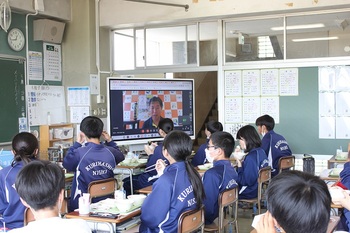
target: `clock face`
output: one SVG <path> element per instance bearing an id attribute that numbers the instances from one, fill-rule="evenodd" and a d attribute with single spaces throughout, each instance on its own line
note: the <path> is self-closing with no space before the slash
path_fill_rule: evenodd
<path id="1" fill-rule="evenodd" d="M 12 50 L 18 51 L 22 50 L 25 44 L 25 38 L 23 33 L 20 29 L 16 28 L 12 28 L 8 34 L 8 43 Z"/>

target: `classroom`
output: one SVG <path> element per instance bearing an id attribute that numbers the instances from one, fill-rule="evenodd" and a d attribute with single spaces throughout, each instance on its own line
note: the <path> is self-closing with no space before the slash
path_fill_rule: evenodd
<path id="1" fill-rule="evenodd" d="M 255 126 L 255 119 L 264 114 L 272 115 L 276 122 L 275 130 L 287 139 L 295 157 L 295 170 L 303 170 L 303 157 L 310 154 L 315 160 L 315 172 L 318 176 L 325 169 L 342 167 L 343 163 L 334 159 L 338 151 L 348 152 L 350 144 L 350 43 L 350 5 L 346 0 L 323 1 L 314 0 L 233 2 L 229 0 L 157 0 L 151 1 L 133 0 L 4 0 L 0 7 L 0 40 L 0 79 L 3 83 L 0 87 L 1 106 L 0 121 L 0 151 L 10 151 L 12 136 L 21 131 L 30 131 L 39 138 L 41 158 L 52 160 L 54 143 L 64 146 L 74 142 L 79 132 L 79 123 L 85 116 L 95 116 L 102 119 L 108 132 L 112 133 L 112 106 L 110 100 L 111 86 L 115 78 L 147 80 L 151 82 L 155 80 L 176 81 L 193 80 L 194 105 L 191 133 L 195 152 L 206 139 L 204 133 L 206 123 L 211 119 L 221 122 L 225 131 L 229 132 L 236 138 L 237 131 L 243 126 L 249 124 Z M 150 95 L 160 95 L 164 98 L 175 98 L 179 103 L 186 97 L 170 92 L 166 88 L 156 92 L 129 92 L 123 113 L 117 116 L 132 127 L 142 125 L 147 117 L 145 104 Z M 136 154 L 143 153 L 144 140 L 128 140 L 122 139 L 117 145 Z M 181 122 L 192 118 L 178 118 L 189 106 L 173 105 L 169 109 L 177 109 L 177 113 L 164 112 L 173 119 L 176 127 L 186 129 Z M 133 103 L 135 98 L 145 98 L 143 102 Z M 144 118 L 136 120 L 136 114 Z M 149 134 L 158 135 L 158 130 Z M 128 175 L 130 171 L 122 173 Z"/>

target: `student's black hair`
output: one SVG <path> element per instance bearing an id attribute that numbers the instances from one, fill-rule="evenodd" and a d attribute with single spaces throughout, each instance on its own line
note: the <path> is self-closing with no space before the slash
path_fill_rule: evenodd
<path id="1" fill-rule="evenodd" d="M 274 129 L 275 123 L 274 118 L 268 115 L 265 115 L 258 117 L 255 122 L 256 126 L 261 126 L 265 125 L 266 129 L 269 131 Z"/>
<path id="2" fill-rule="evenodd" d="M 12 141 L 12 149 L 14 152 L 14 159 L 11 164 L 13 167 L 16 162 L 23 161 L 25 164 L 30 162 L 32 159 L 36 158 L 36 151 L 39 147 L 37 138 L 32 134 L 28 132 L 21 132 L 14 136 L 13 140 Z"/>
<path id="3" fill-rule="evenodd" d="M 163 107 L 163 102 L 161 98 L 157 96 L 153 96 L 149 101 L 149 107 L 152 103 L 157 102 L 158 102 L 162 109 Z"/>
<path id="4" fill-rule="evenodd" d="M 158 129 L 162 129 L 167 135 L 170 132 L 174 129 L 174 125 L 173 121 L 169 118 L 161 118 L 158 124 Z"/>
<path id="5" fill-rule="evenodd" d="M 223 127 L 221 123 L 220 122 L 211 120 L 212 121 L 207 122 L 206 127 L 207 130 L 212 134 L 218 131 L 223 131 Z"/>
<path id="6" fill-rule="evenodd" d="M 179 130 L 175 130 L 167 134 L 163 142 L 163 148 L 166 149 L 173 159 L 178 162 L 180 161 L 184 161 L 186 165 L 186 170 L 188 174 L 189 179 L 192 186 L 197 203 L 197 208 L 201 206 L 205 197 L 205 193 L 202 181 L 200 176 L 198 172 L 190 163 L 189 158 L 192 152 L 192 146 L 193 146 L 191 138 L 184 132 Z"/>
<path id="7" fill-rule="evenodd" d="M 36 160 L 26 165 L 22 168 L 18 174 L 15 182 L 15 186 L 18 193 L 21 198 L 26 201 L 29 206 L 35 210 L 38 210 L 46 208 L 52 208 L 56 205 L 60 193 L 65 187 L 65 178 L 63 170 L 56 164 L 52 163 L 48 161 L 44 161 Z"/>
<path id="8" fill-rule="evenodd" d="M 259 135 L 254 127 L 250 125 L 245 125 L 238 130 L 236 140 L 243 139 L 245 140 L 246 147 L 245 152 L 248 152 L 255 148 L 260 147 L 261 145 L 261 140 L 259 136 Z"/>
<path id="9" fill-rule="evenodd" d="M 97 117 L 93 116 L 86 116 L 82 121 L 80 125 L 80 131 L 84 133 L 85 134 L 87 138 L 100 138 L 102 134 L 104 125 L 101 119 Z"/>
<path id="10" fill-rule="evenodd" d="M 299 233 L 303 232 L 314 233 L 325 233 L 329 222 L 331 205 L 331 197 L 325 182 L 318 177 L 304 172 L 294 170 L 292 171 L 284 171 L 272 179 L 267 190 L 267 200 L 268 210 L 285 232 L 290 233 Z"/>
<path id="11" fill-rule="evenodd" d="M 235 145 L 235 141 L 233 137 L 230 133 L 222 131 L 218 131 L 212 134 L 211 133 L 210 140 L 211 140 L 213 145 L 218 147 L 222 149 L 223 150 L 225 154 L 225 158 L 229 158 L 231 155 L 233 151 Z"/>

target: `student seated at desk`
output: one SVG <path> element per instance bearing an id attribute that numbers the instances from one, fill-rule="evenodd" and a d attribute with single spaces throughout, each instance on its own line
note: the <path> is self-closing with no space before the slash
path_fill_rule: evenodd
<path id="1" fill-rule="evenodd" d="M 229 159 L 230 155 L 232 154 L 235 143 L 234 139 L 230 133 L 224 132 L 216 132 L 211 135 L 205 153 L 207 154 L 207 158 L 209 162 L 213 162 L 213 167 L 208 170 L 204 173 L 203 180 L 203 184 L 206 196 L 204 201 L 205 209 L 205 218 L 206 224 L 212 224 L 214 220 L 218 217 L 219 211 L 219 205 L 218 200 L 219 194 L 229 189 L 235 188 L 237 185 L 236 181 L 238 177 L 236 170 L 232 167 L 231 162 Z"/>
<path id="2" fill-rule="evenodd" d="M 349 193 L 344 192 L 344 199 L 340 200 L 335 200 L 336 202 L 340 204 L 345 208 L 341 217 L 341 222 L 339 225 L 339 230 L 344 230 L 349 232 L 350 226 L 350 198 Z M 350 150 L 348 153 L 348 161 L 344 164 L 344 168 L 343 169 L 340 173 L 340 178 L 341 184 L 347 188 L 349 191 L 350 189 Z"/>
<path id="3" fill-rule="evenodd" d="M 277 232 L 294 233 L 326 233 L 330 217 L 331 198 L 326 183 L 318 177 L 304 172 L 294 170 L 292 171 L 286 171 L 273 178 L 270 183 L 267 190 L 267 211 L 260 219 L 255 227 L 258 233 L 273 233 Z"/>
<path id="4" fill-rule="evenodd" d="M 16 177 L 18 173 L 23 166 L 36 159 L 38 152 L 38 141 L 34 135 L 30 133 L 26 132 L 21 132 L 14 137 L 12 141 L 12 151 L 14 155 L 14 159 L 10 166 L 3 168 L 0 172 L 0 215 L 2 215 L 2 219 L 0 219 L 0 225 L 3 226 L 3 222 L 5 222 L 7 228 L 12 229 L 23 227 L 23 223 L 25 206 L 21 203 L 20 198 L 14 186 Z"/>
<path id="5" fill-rule="evenodd" d="M 58 214 L 64 198 L 65 178 L 63 170 L 57 165 L 48 161 L 34 161 L 27 165 L 19 172 L 15 185 L 17 191 L 24 205 L 29 208 L 33 213 L 35 221 L 29 222 L 27 226 L 10 231 L 16 233 L 27 233 L 25 232 L 45 233 L 49 232 L 54 233 L 63 232 L 86 233 L 91 233 L 91 230 L 84 220 L 76 219 L 62 219 Z"/>
<path id="6" fill-rule="evenodd" d="M 261 147 L 261 140 L 257 132 L 254 127 L 250 125 L 246 125 L 239 129 L 237 133 L 237 140 L 239 140 L 240 147 L 242 148 L 247 155 L 245 155 L 243 161 L 236 159 L 237 163 L 237 167 L 238 177 L 237 182 L 240 188 L 239 193 L 239 199 L 249 199 L 256 198 L 258 194 L 258 174 L 260 169 L 264 167 L 268 166 L 268 161 L 267 156 L 265 152 Z"/>
<path id="7" fill-rule="evenodd" d="M 75 172 L 71 189 L 71 196 L 68 207 L 69 212 L 73 211 L 78 208 L 78 199 L 84 193 L 88 193 L 88 186 L 90 182 L 97 180 L 105 179 L 114 177 L 114 170 L 117 164 L 124 160 L 125 158 L 123 154 L 107 132 L 103 131 L 103 122 L 98 118 L 94 116 L 88 116 L 81 121 L 80 128 L 81 133 L 77 136 L 77 140 L 72 147 L 70 147 L 63 161 L 63 167 L 69 171 Z M 100 143 L 100 139 L 101 135 L 105 141 L 104 145 Z M 103 198 L 93 200 L 93 202 L 97 202 Z M 88 142 L 83 146 L 85 140 Z"/>
<path id="8" fill-rule="evenodd" d="M 223 131 L 223 127 L 221 123 L 217 121 L 209 121 L 206 125 L 205 129 L 205 133 L 207 137 L 207 141 L 199 147 L 191 162 L 194 167 L 197 167 L 198 165 L 202 165 L 207 162 L 205 149 L 206 149 L 208 144 L 210 135 L 218 131 Z"/>
<path id="9" fill-rule="evenodd" d="M 289 145 L 286 140 L 283 136 L 274 132 L 275 121 L 271 116 L 267 115 L 263 115 L 256 119 L 256 124 L 258 131 L 262 136 L 261 147 L 265 152 L 268 157 L 269 162 L 269 166 L 270 166 L 272 170 L 271 174 L 273 178 L 279 171 L 279 159 L 284 156 L 288 156 L 293 155 Z"/>
<path id="10" fill-rule="evenodd" d="M 167 167 L 163 160 L 157 160 L 157 171 L 161 177 L 153 184 L 152 192 L 146 198 L 141 208 L 141 224 L 139 230 L 140 233 L 160 232 L 175 233 L 178 231 L 178 218 L 184 211 L 196 209 L 201 206 L 205 197 L 203 186 L 199 173 L 195 169 L 190 163 L 188 158 L 191 154 L 192 148 L 192 142 L 190 137 L 182 131 L 171 131 L 165 138 L 163 144 L 163 153 L 165 157 L 171 163 Z"/>
<path id="11" fill-rule="evenodd" d="M 158 144 L 154 149 L 154 145 L 150 146 L 145 146 L 145 152 L 149 155 L 148 159 L 144 173 L 140 174 L 141 175 L 132 176 L 133 186 L 132 188 L 130 182 L 130 177 L 125 178 L 123 181 L 123 187 L 126 192 L 127 196 L 131 194 L 131 187 L 133 190 L 138 190 L 151 185 L 156 181 L 158 177 L 155 168 L 156 161 L 159 159 L 164 160 L 168 163 L 162 152 L 162 143 L 158 143 Z M 158 132 L 163 139 L 167 134 L 173 130 L 174 126 L 173 121 L 168 118 L 164 118 L 159 121 L 158 128 Z"/>

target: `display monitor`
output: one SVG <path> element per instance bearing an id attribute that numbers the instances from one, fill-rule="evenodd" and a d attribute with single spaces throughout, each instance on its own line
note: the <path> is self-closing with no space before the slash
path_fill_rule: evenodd
<path id="1" fill-rule="evenodd" d="M 130 78 L 110 77 L 107 80 L 108 129 L 112 139 L 120 145 L 146 143 L 150 141 L 158 141 L 163 139 L 160 136 L 153 120 L 158 115 L 164 118 L 169 118 L 173 120 L 175 130 L 181 130 L 187 133 L 192 139 L 196 138 L 194 134 L 195 130 L 194 80 L 188 79 L 160 79 Z"/>

